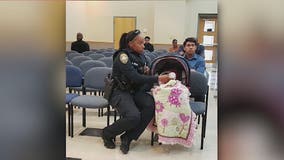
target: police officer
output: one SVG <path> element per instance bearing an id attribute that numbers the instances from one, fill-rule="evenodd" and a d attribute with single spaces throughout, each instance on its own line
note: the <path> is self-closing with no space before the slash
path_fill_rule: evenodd
<path id="1" fill-rule="evenodd" d="M 125 37 L 126 48 L 120 50 L 114 54 L 113 72 L 112 76 L 114 77 L 115 81 L 115 88 L 112 95 L 110 100 L 110 104 L 117 109 L 122 118 L 115 122 L 111 125 L 104 128 L 102 136 L 104 143 L 104 147 L 111 149 L 115 148 L 115 144 L 113 140 L 116 136 L 122 134 L 120 137 L 121 139 L 121 144 L 120 148 L 123 153 L 126 154 L 128 153 L 130 144 L 132 140 L 137 140 L 143 132 L 154 115 L 154 111 L 155 105 L 153 97 L 147 93 L 153 84 L 157 82 L 164 83 L 168 82 L 170 79 L 168 75 L 154 76 L 146 75 L 149 70 L 147 66 L 146 58 L 143 54 L 144 50 L 144 40 L 141 36 L 139 30 L 135 30 L 127 33 Z"/>

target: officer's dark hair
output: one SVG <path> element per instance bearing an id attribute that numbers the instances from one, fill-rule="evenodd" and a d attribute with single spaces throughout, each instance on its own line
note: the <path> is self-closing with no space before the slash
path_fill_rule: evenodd
<path id="1" fill-rule="evenodd" d="M 123 33 L 121 36 L 119 43 L 119 50 L 126 49 L 128 45 L 126 37 L 127 37 L 127 33 Z"/>
<path id="2" fill-rule="evenodd" d="M 187 42 L 191 42 L 195 43 L 196 47 L 198 45 L 197 40 L 193 37 L 189 37 L 188 39 L 187 37 L 183 43 L 183 46 L 185 46 Z"/>
<path id="3" fill-rule="evenodd" d="M 131 41 L 138 35 L 141 33 L 140 30 L 136 30 L 138 29 L 131 31 L 127 33 L 126 38 L 127 45 L 130 41 Z"/>
<path id="4" fill-rule="evenodd" d="M 177 43 L 177 39 L 173 39 L 172 42 L 173 44 L 176 40 Z"/>
<path id="5" fill-rule="evenodd" d="M 114 61 L 118 53 L 120 53 L 120 51 L 125 49 L 128 48 L 127 36 L 128 34 L 127 33 L 123 33 L 120 38 L 119 44 L 119 48 L 113 55 L 113 61 Z"/>
<path id="6" fill-rule="evenodd" d="M 150 37 L 149 36 L 145 36 L 144 40 L 145 39 L 149 39 L 150 41 Z"/>

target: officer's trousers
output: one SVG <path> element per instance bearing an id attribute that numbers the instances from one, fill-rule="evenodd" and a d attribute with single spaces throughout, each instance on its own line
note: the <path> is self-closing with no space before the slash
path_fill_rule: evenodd
<path id="1" fill-rule="evenodd" d="M 115 122 L 111 125 L 105 128 L 104 129 L 104 135 L 108 137 L 113 138 L 116 136 L 125 132 L 125 136 L 132 140 L 137 140 L 139 137 L 143 132 L 153 117 L 154 115 L 154 111 L 155 105 L 154 100 L 152 96 L 145 92 L 137 92 L 132 94 L 127 91 L 125 91 L 115 90 L 110 101 L 110 104 L 117 109 L 120 115 L 122 115 L 122 118 Z"/>

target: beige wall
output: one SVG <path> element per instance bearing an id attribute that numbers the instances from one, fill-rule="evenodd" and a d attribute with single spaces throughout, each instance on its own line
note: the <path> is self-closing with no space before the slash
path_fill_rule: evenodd
<path id="1" fill-rule="evenodd" d="M 176 38 L 180 44 L 187 36 L 196 36 L 197 32 L 197 27 L 198 13 L 217 13 L 217 0 L 175 0 L 171 1 L 66 1 L 66 41 L 75 41 L 76 33 L 81 31 L 84 35 L 86 41 L 103 42 L 113 42 L 113 16 L 133 16 L 137 18 L 137 28 L 141 30 L 144 35 L 149 35 L 153 44 L 170 44 L 172 39 Z"/>
<path id="2" fill-rule="evenodd" d="M 66 32 L 67 30 L 66 39 L 68 41 L 73 41 L 77 32 L 81 31 L 85 35 L 85 39 L 89 41 L 108 42 L 113 42 L 113 16 L 132 16 L 136 17 L 137 23 L 137 28 L 141 30 L 147 29 L 146 35 L 153 36 L 154 13 L 153 5 L 149 2 L 147 3 L 143 1 L 134 2 L 128 1 L 123 2 L 113 1 L 92 1 L 82 2 L 66 1 Z"/>
<path id="3" fill-rule="evenodd" d="M 154 27 L 154 43 L 163 44 L 171 44 L 173 38 L 177 39 L 179 43 L 180 42 L 184 40 L 184 33 L 185 5 L 185 1 L 166 1 L 162 2 L 156 2 L 155 5 L 155 11 L 154 18 L 155 16 Z"/>
<path id="4" fill-rule="evenodd" d="M 217 14 L 217 0 L 186 0 L 186 13 L 185 22 L 184 24 L 186 29 L 185 30 L 184 34 L 186 37 L 191 36 L 197 37 L 198 23 L 198 14 Z"/>

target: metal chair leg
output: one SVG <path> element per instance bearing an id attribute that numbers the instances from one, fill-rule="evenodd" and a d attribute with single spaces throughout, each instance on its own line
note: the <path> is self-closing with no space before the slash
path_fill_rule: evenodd
<path id="1" fill-rule="evenodd" d="M 207 113 L 205 113 L 204 118 L 204 137 L 205 139 L 206 132 L 207 118 Z"/>
<path id="2" fill-rule="evenodd" d="M 104 111 L 102 107 L 101 109 L 101 116 L 102 118 L 104 113 L 102 112 Z"/>
<path id="3" fill-rule="evenodd" d="M 198 124 L 200 124 L 200 115 L 198 115 Z"/>
<path id="4" fill-rule="evenodd" d="M 98 110 L 98 117 L 100 117 L 100 107 Z"/>
<path id="5" fill-rule="evenodd" d="M 205 119 L 204 126 L 205 126 L 204 129 L 204 139 L 205 137 L 206 130 L 207 118 L 208 105 L 209 91 L 209 84 L 207 87 L 206 99 L 205 104 L 206 104 L 206 108 L 204 118 Z"/>
<path id="6" fill-rule="evenodd" d="M 108 104 L 107 109 L 107 126 L 109 126 L 110 122 L 110 106 Z"/>
<path id="7" fill-rule="evenodd" d="M 201 137 L 201 148 L 199 149 L 203 150 L 204 141 L 205 133 L 205 115 L 202 115 L 202 124 Z"/>
<path id="8" fill-rule="evenodd" d="M 154 144 L 154 132 L 151 132 L 151 146 L 155 145 Z"/>
<path id="9" fill-rule="evenodd" d="M 73 135 L 74 130 L 73 126 L 74 128 L 73 121 L 73 107 L 71 104 L 70 109 L 71 120 L 70 118 L 71 122 L 71 136 L 73 139 L 74 133 Z"/>
<path id="10" fill-rule="evenodd" d="M 71 107 L 69 103 L 68 106 L 68 136 L 71 136 L 71 125 L 70 127 L 71 123 L 71 118 L 70 113 L 71 115 L 70 111 L 71 113 Z"/>
<path id="11" fill-rule="evenodd" d="M 82 126 L 85 127 L 86 127 L 86 108 L 82 108 Z"/>
<path id="12" fill-rule="evenodd" d="M 114 110 L 114 122 L 116 122 L 117 114 L 117 112 L 115 108 Z"/>

